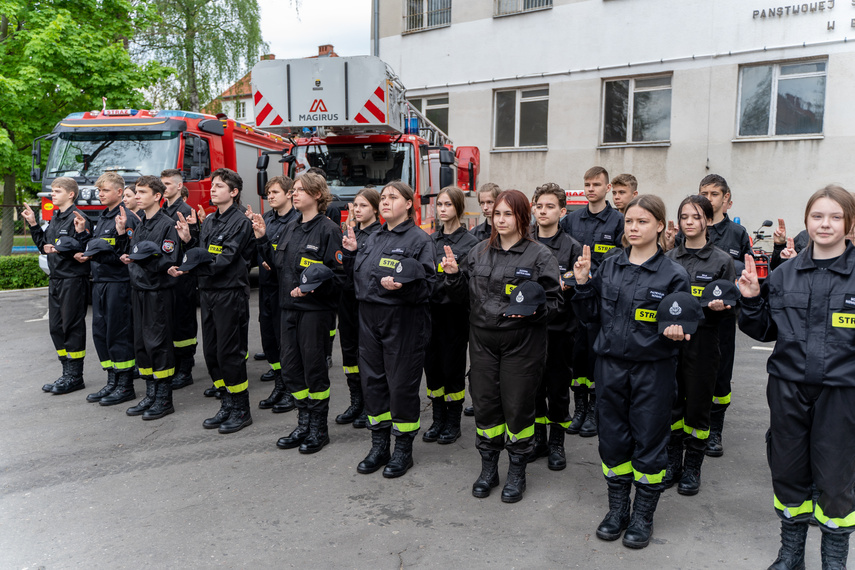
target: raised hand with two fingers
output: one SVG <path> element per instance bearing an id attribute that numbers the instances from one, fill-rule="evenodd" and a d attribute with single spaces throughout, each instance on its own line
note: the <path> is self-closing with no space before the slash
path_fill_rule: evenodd
<path id="1" fill-rule="evenodd" d="M 754 258 L 749 254 L 745 254 L 745 268 L 739 278 L 737 283 L 742 297 L 749 298 L 753 298 L 759 296 L 761 290 L 755 263 Z"/>
<path id="2" fill-rule="evenodd" d="M 355 234 L 353 227 L 348 227 L 347 233 L 343 236 L 342 241 L 342 247 L 347 250 L 353 252 L 357 251 L 358 246 Z"/>
<path id="3" fill-rule="evenodd" d="M 584 285 L 589 281 L 591 266 L 591 250 L 589 245 L 583 245 L 583 251 L 574 264 L 574 274 L 577 285 Z"/>
<path id="4" fill-rule="evenodd" d="M 459 267 L 458 265 L 451 247 L 445 244 L 444 249 L 444 256 L 442 259 L 441 264 L 443 271 L 448 274 L 457 274 L 459 271 Z"/>

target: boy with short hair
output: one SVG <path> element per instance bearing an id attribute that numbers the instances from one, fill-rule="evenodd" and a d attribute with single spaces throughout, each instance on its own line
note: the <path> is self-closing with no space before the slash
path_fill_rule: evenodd
<path id="1" fill-rule="evenodd" d="M 88 230 L 88 223 L 75 205 L 79 190 L 76 180 L 68 177 L 58 177 L 51 183 L 51 201 L 54 208 L 52 217 L 45 231 L 38 225 L 35 214 L 27 204 L 21 214 L 30 227 L 31 237 L 41 253 L 46 254 L 49 268 L 49 285 L 48 294 L 50 335 L 62 366 L 62 375 L 53 383 L 46 383 L 41 389 L 58 395 L 65 394 L 84 388 L 83 369 L 86 344 L 86 329 L 85 320 L 87 308 L 86 295 L 90 268 L 88 262 L 81 263 L 74 259 L 71 251 L 59 251 L 56 247 L 60 241 L 81 251 L 79 240 L 85 239 L 86 233 L 78 233 L 73 222 L 77 216 L 84 219 L 84 229 Z"/>
<path id="2" fill-rule="evenodd" d="M 493 208 L 496 199 L 501 191 L 498 185 L 489 182 L 482 185 L 477 194 L 480 207 L 485 218 L 484 222 L 476 226 L 469 232 L 477 238 L 479 242 L 490 238 L 492 230 L 491 220 Z"/>
<path id="3" fill-rule="evenodd" d="M 612 189 L 612 195 L 614 202 L 614 206 L 620 213 L 624 213 L 627 206 L 638 194 L 637 190 L 638 186 L 637 179 L 631 174 L 620 174 L 612 179 L 611 183 Z"/>

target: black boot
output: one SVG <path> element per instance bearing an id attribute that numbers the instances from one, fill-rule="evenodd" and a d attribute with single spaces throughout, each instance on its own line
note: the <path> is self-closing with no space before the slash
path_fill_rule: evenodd
<path id="1" fill-rule="evenodd" d="M 312 454 L 319 451 L 330 442 L 328 431 L 328 411 L 318 411 L 310 412 L 309 427 L 309 433 L 298 449 L 301 454 Z"/>
<path id="2" fill-rule="evenodd" d="M 501 501 L 507 503 L 514 503 L 522 500 L 526 487 L 526 475 L 525 471 L 527 462 L 527 456 L 509 452 L 509 468 L 506 483 L 501 494 Z"/>
<path id="3" fill-rule="evenodd" d="M 768 570 L 805 570 L 805 546 L 806 538 L 809 526 L 807 522 L 794 522 L 781 520 L 781 542 L 782 546 L 779 550 L 778 556 Z"/>
<path id="4" fill-rule="evenodd" d="M 222 391 L 224 391 L 224 388 L 219 388 L 212 386 L 204 391 L 203 394 L 206 397 L 215 397 L 219 399 L 222 397 Z"/>
<path id="5" fill-rule="evenodd" d="M 172 399 L 172 394 L 171 377 L 163 380 L 158 380 L 156 385 L 155 402 L 148 409 L 143 412 L 142 417 L 143 420 L 151 420 L 160 419 L 175 412 Z"/>
<path id="6" fill-rule="evenodd" d="M 847 561 L 849 549 L 849 534 L 839 534 L 823 532 L 821 542 L 821 552 L 822 570 L 846 570 Z"/>
<path id="7" fill-rule="evenodd" d="M 474 417 L 475 413 L 474 408 L 474 406 L 468 406 L 463 409 L 463 415 L 469 417 Z"/>
<path id="8" fill-rule="evenodd" d="M 68 362 L 67 358 L 63 357 L 60 361 L 62 366 L 62 372 L 60 376 L 57 380 L 52 383 L 47 383 L 42 386 L 42 390 L 49 393 L 52 392 L 53 387 L 55 383 L 59 382 L 68 376 Z M 64 382 L 68 382 L 67 378 Z"/>
<path id="9" fill-rule="evenodd" d="M 351 423 L 352 427 L 356 429 L 365 429 L 368 425 L 368 419 L 367 412 L 363 409 L 362 413 Z"/>
<path id="10" fill-rule="evenodd" d="M 362 474 L 368 474 L 373 473 L 388 463 L 391 459 L 390 446 L 391 428 L 380 428 L 382 429 L 371 430 L 371 436 L 372 446 L 368 454 L 357 466 L 357 471 Z"/>
<path id="11" fill-rule="evenodd" d="M 705 455 L 703 450 L 687 447 L 685 455 L 685 462 L 683 474 L 678 485 L 678 493 L 682 495 L 692 496 L 698 494 L 701 481 L 701 466 Z"/>
<path id="12" fill-rule="evenodd" d="M 117 383 L 116 370 L 113 368 L 106 369 L 107 375 L 107 382 L 105 386 L 98 391 L 90 394 L 86 396 L 86 402 L 96 403 L 115 390 Z"/>
<path id="13" fill-rule="evenodd" d="M 268 398 L 260 401 L 258 405 L 259 409 L 269 409 L 280 403 L 289 394 L 285 386 L 285 382 L 280 371 L 277 370 L 274 380 L 274 387 Z"/>
<path id="14" fill-rule="evenodd" d="M 592 391 L 589 395 L 588 407 L 586 411 L 586 417 L 580 429 L 579 435 L 582 437 L 593 437 L 598 434 L 596 408 L 596 396 Z"/>
<path id="15" fill-rule="evenodd" d="M 547 443 L 547 428 L 546 424 L 539 423 L 535 423 L 534 428 L 534 446 L 532 451 L 528 458 L 529 463 L 533 462 L 542 457 L 548 456 L 549 450 Z"/>
<path id="16" fill-rule="evenodd" d="M 472 495 L 477 498 L 484 498 L 490 495 L 491 489 L 499 485 L 498 463 L 501 452 L 494 450 L 487 451 L 479 450 L 481 456 L 482 468 L 481 472 L 472 487 Z"/>
<path id="17" fill-rule="evenodd" d="M 203 422 L 203 428 L 208 429 L 215 429 L 220 427 L 229 417 L 231 413 L 232 403 L 232 397 L 230 393 L 226 392 L 221 400 L 221 406 L 217 413 L 213 417 L 205 419 Z"/>
<path id="18" fill-rule="evenodd" d="M 412 453 L 413 441 L 415 437 L 415 432 L 408 432 L 396 436 L 395 447 L 391 458 L 383 470 L 383 477 L 388 478 L 396 478 L 402 476 L 414 465 Z"/>
<path id="19" fill-rule="evenodd" d="M 126 402 L 136 398 L 133 382 L 133 371 L 129 369 L 116 372 L 117 381 L 116 388 L 108 395 L 102 398 L 98 403 L 102 406 L 110 406 Z"/>
<path id="20" fill-rule="evenodd" d="M 57 395 L 63 395 L 85 388 L 83 376 L 84 358 L 69 360 L 67 365 L 68 369 L 68 375 L 60 378 L 53 386 L 51 393 Z"/>
<path id="21" fill-rule="evenodd" d="M 298 409 L 298 425 L 289 435 L 281 438 L 277 442 L 277 447 L 284 449 L 289 449 L 300 446 L 309 434 L 309 413 L 307 409 L 303 408 Z"/>
<path id="22" fill-rule="evenodd" d="M 450 444 L 455 442 L 461 435 L 461 422 L 463 406 L 462 401 L 458 401 L 446 402 L 446 420 L 442 431 L 437 440 L 438 444 Z"/>
<path id="23" fill-rule="evenodd" d="M 248 389 L 244 389 L 236 394 L 231 394 L 232 405 L 229 417 L 219 426 L 218 431 L 221 434 L 228 434 L 237 432 L 253 423 L 251 415 Z"/>
<path id="24" fill-rule="evenodd" d="M 431 398 L 432 414 L 432 424 L 424 433 L 422 439 L 426 442 L 436 442 L 444 428 L 447 416 L 447 410 L 446 403 L 441 396 L 437 398 Z"/>
<path id="25" fill-rule="evenodd" d="M 358 378 L 347 378 L 347 382 L 350 395 L 350 406 L 342 413 L 336 416 L 335 421 L 338 424 L 350 424 L 361 414 L 364 408 L 364 403 L 361 382 Z"/>
<path id="26" fill-rule="evenodd" d="M 276 370 L 271 368 L 260 376 L 259 380 L 263 382 L 276 381 L 277 377 L 281 377 L 281 370 Z"/>
<path id="27" fill-rule="evenodd" d="M 630 495 L 632 484 L 631 480 L 623 480 L 616 478 L 607 478 L 608 491 L 609 511 L 596 530 L 597 537 L 603 540 L 610 541 L 617 540 L 628 526 L 630 518 Z"/>
<path id="28" fill-rule="evenodd" d="M 652 490 L 646 486 L 637 486 L 634 505 L 629 524 L 623 538 L 623 545 L 629 548 L 640 549 L 648 546 L 653 530 L 653 518 L 661 492 Z"/>
<path id="29" fill-rule="evenodd" d="M 548 469 L 555 471 L 559 471 L 566 468 L 566 461 L 564 445 L 565 435 L 565 429 L 559 424 L 551 423 L 548 444 Z"/>
<path id="30" fill-rule="evenodd" d="M 669 489 L 680 481 L 683 473 L 684 436 L 682 431 L 672 431 L 670 437 L 667 447 L 668 460 L 665 475 L 663 481 L 666 489 Z"/>
<path id="31" fill-rule="evenodd" d="M 719 457 L 723 455 L 723 449 L 722 434 L 726 407 L 718 410 L 712 410 L 710 418 L 710 432 L 705 451 L 705 455 L 712 457 Z"/>
<path id="32" fill-rule="evenodd" d="M 153 405 L 155 401 L 156 383 L 154 379 L 145 379 L 146 387 L 146 394 L 140 402 L 126 410 L 126 414 L 130 416 L 136 416 L 141 415 Z"/>
<path id="33" fill-rule="evenodd" d="M 296 408 L 296 402 L 292 395 L 286 391 L 285 395 L 283 395 L 279 402 L 273 405 L 272 410 L 273 413 L 284 413 L 292 411 Z"/>
<path id="34" fill-rule="evenodd" d="M 586 417 L 588 404 L 588 393 L 574 392 L 574 399 L 575 409 L 573 417 L 570 424 L 566 430 L 566 433 L 573 435 L 579 434 Z"/>
<path id="35" fill-rule="evenodd" d="M 179 389 L 193 384 L 192 369 L 195 364 L 195 360 L 193 355 L 178 357 L 178 364 L 176 373 L 171 382 L 171 386 L 173 390 Z"/>

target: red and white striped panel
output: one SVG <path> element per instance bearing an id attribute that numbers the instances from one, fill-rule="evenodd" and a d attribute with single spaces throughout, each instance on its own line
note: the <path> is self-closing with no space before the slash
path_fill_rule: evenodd
<path id="1" fill-rule="evenodd" d="M 385 92 L 382 85 L 376 89 L 355 118 L 356 122 L 362 124 L 381 124 L 386 122 L 386 115 Z"/>
<path id="2" fill-rule="evenodd" d="M 278 114 L 273 111 L 272 105 L 268 103 L 260 92 L 261 91 L 255 91 L 254 96 L 254 110 L 256 119 L 255 122 L 256 126 L 260 127 L 269 126 L 276 126 L 281 124 L 283 120 Z"/>

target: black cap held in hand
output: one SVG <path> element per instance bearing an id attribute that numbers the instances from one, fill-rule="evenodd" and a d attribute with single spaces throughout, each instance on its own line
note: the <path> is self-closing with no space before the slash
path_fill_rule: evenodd
<path id="1" fill-rule="evenodd" d="M 108 242 L 100 238 L 90 239 L 86 246 L 85 253 L 85 257 L 92 257 L 100 253 L 111 251 L 113 250 L 112 246 Z"/>
<path id="2" fill-rule="evenodd" d="M 545 291 L 541 285 L 535 281 L 527 281 L 510 292 L 510 303 L 505 313 L 505 316 L 520 316 L 524 317 L 533 315 L 539 307 L 544 306 L 546 302 L 546 296 Z"/>
<path id="3" fill-rule="evenodd" d="M 55 242 L 54 246 L 57 252 L 64 253 L 75 253 L 83 251 L 83 247 L 78 240 L 68 236 L 62 236 Z"/>
<path id="4" fill-rule="evenodd" d="M 155 243 L 151 241 L 141 241 L 133 246 L 129 258 L 133 260 L 143 260 L 155 256 L 160 255 L 161 248 Z"/>
<path id="5" fill-rule="evenodd" d="M 705 288 L 700 298 L 703 306 L 707 306 L 711 301 L 718 300 L 722 300 L 724 304 L 732 307 L 737 305 L 740 295 L 738 288 L 733 282 L 725 279 L 721 279 L 709 283 Z"/>
<path id="6" fill-rule="evenodd" d="M 302 293 L 308 293 L 314 290 L 325 282 L 333 278 L 334 273 L 330 268 L 323 264 L 319 263 L 310 264 L 301 274 L 299 288 Z"/>
<path id="7" fill-rule="evenodd" d="M 182 260 L 182 264 L 178 268 L 179 271 L 185 272 L 190 271 L 200 265 L 207 264 L 214 261 L 214 256 L 203 248 L 197 247 L 191 249 L 186 252 Z"/>
<path id="8" fill-rule="evenodd" d="M 661 335 L 667 327 L 673 325 L 681 325 L 685 334 L 694 334 L 703 315 L 699 301 L 688 292 L 675 292 L 664 297 L 658 306 L 657 313 L 658 331 Z"/>

